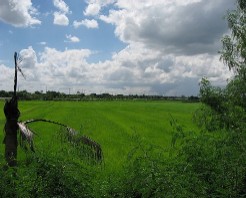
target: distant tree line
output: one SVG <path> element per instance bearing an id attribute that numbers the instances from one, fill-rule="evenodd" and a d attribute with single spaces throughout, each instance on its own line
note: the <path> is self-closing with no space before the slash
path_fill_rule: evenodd
<path id="1" fill-rule="evenodd" d="M 114 95 L 107 93 L 103 93 L 99 94 L 95 93 L 87 94 L 87 95 L 83 93 L 69 94 L 53 91 L 48 91 L 44 93 L 40 91 L 36 91 L 33 93 L 31 93 L 25 90 L 21 91 L 17 93 L 19 101 L 20 100 L 59 100 L 84 101 L 105 100 L 174 100 L 188 102 L 199 102 L 199 97 L 195 96 L 172 96 L 150 95 L 146 95 L 144 94 L 140 95 L 134 94 L 136 95 L 128 95 L 118 94 Z M 13 91 L 8 91 L 0 90 L 0 97 L 1 99 L 5 99 L 9 98 L 13 95 Z"/>

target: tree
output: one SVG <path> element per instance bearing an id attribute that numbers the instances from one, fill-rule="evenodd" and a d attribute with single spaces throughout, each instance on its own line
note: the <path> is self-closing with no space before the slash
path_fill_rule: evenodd
<path id="1" fill-rule="evenodd" d="M 234 100 L 234 103 L 246 109 L 246 4 L 245 0 L 237 0 L 237 9 L 229 12 L 226 17 L 228 22 L 228 25 L 231 31 L 231 35 L 227 35 L 223 37 L 222 41 L 223 47 L 221 52 L 221 59 L 229 68 L 229 69 L 233 70 L 235 74 L 235 78 L 228 84 L 227 89 L 228 93 L 227 94 L 230 99 L 237 98 L 237 101 Z"/>
<path id="2" fill-rule="evenodd" d="M 203 132 L 201 136 L 204 140 L 200 146 L 196 140 L 194 146 L 199 145 L 199 149 L 203 148 L 207 149 L 210 145 L 206 142 L 213 141 L 214 146 L 209 149 L 209 153 L 212 157 L 209 163 L 207 163 L 207 167 L 220 167 L 217 170 L 209 171 L 209 193 L 215 197 L 222 197 L 226 196 L 231 197 L 246 197 L 246 149 L 246 91 L 246 0 L 237 0 L 236 9 L 228 12 L 226 17 L 231 34 L 227 35 L 222 38 L 222 47 L 220 59 L 234 72 L 234 76 L 228 83 L 224 89 L 212 86 L 210 82 L 205 78 L 202 79 L 200 86 L 200 98 L 204 105 L 201 108 L 196 115 L 196 119 L 203 128 Z M 188 156 L 196 156 L 195 152 Z M 187 144 L 187 148 L 191 149 L 191 147 Z M 215 132 L 212 134 L 204 132 Z M 198 152 L 204 154 L 203 150 Z M 194 166 L 198 165 L 195 161 Z M 204 165 L 206 161 L 202 161 Z"/>
<path id="3" fill-rule="evenodd" d="M 236 5 L 236 9 L 227 13 L 226 18 L 228 22 L 228 25 L 231 31 L 231 35 L 227 35 L 222 38 L 222 49 L 220 52 L 221 56 L 220 58 L 234 73 L 234 77 L 230 80 L 225 89 L 222 89 L 217 87 L 213 87 L 210 82 L 206 78 L 202 79 L 200 86 L 200 93 L 201 101 L 205 104 L 209 106 L 214 112 L 216 118 L 227 125 L 234 125 L 234 122 L 238 120 L 234 119 L 233 123 L 232 121 L 232 117 L 236 118 L 236 115 L 238 113 L 246 110 L 246 4 L 245 0 L 238 0 Z M 234 111 L 235 115 L 231 116 Z M 237 113 L 234 110 L 237 109 Z"/>
<path id="4" fill-rule="evenodd" d="M 85 152 L 87 152 L 87 156 L 91 157 L 99 161 L 103 160 L 102 159 L 102 153 L 101 146 L 97 143 L 89 138 L 88 137 L 79 135 L 76 131 L 68 126 L 61 123 L 49 120 L 41 119 L 33 119 L 22 122 L 17 122 L 20 115 L 20 112 L 18 108 L 18 99 L 16 91 L 17 83 L 17 72 L 19 71 L 24 76 L 18 64 L 21 60 L 16 51 L 14 55 L 15 66 L 14 87 L 14 91 L 11 100 L 6 101 L 4 108 L 4 113 L 6 118 L 6 122 L 4 128 L 5 134 L 4 138 L 5 150 L 5 158 L 8 166 L 13 167 L 17 166 L 17 145 L 18 147 L 17 138 L 17 133 L 20 132 L 20 142 L 21 146 L 27 148 L 27 144 L 31 150 L 34 151 L 33 144 L 33 132 L 29 129 L 27 125 L 34 122 L 46 122 L 54 124 L 61 126 L 65 128 L 64 134 L 69 142 L 73 143 L 73 145 Z M 83 147 L 86 146 L 86 149 Z"/>
<path id="5" fill-rule="evenodd" d="M 229 12 L 228 13 L 226 17 L 227 21 L 228 21 L 228 25 L 231 31 L 231 35 L 227 35 L 223 37 L 222 41 L 223 47 L 221 53 L 221 59 L 227 64 L 230 69 L 234 69 L 238 74 L 244 71 L 245 71 L 246 63 L 246 4 L 244 0 L 238 0 L 237 3 L 237 9 Z"/>

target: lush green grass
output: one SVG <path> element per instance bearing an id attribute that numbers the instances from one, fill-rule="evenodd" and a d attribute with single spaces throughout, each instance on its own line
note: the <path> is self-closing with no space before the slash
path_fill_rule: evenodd
<path id="1" fill-rule="evenodd" d="M 19 101 L 19 109 L 21 112 L 21 116 L 19 120 L 26 120 L 32 118 L 44 118 L 60 122 L 66 124 L 97 141 L 102 146 L 106 166 L 115 169 L 121 167 L 127 153 L 131 150 L 134 137 L 138 136 L 144 142 L 164 147 L 169 147 L 172 133 L 172 128 L 170 125 L 171 115 L 183 125 L 186 131 L 192 130 L 196 130 L 195 126 L 192 122 L 192 113 L 198 108 L 199 104 L 195 103 L 170 102 L 162 101 L 130 101 L 78 102 L 52 102 L 30 101 Z M 35 138 L 35 145 L 36 149 L 41 149 L 46 148 L 50 150 L 57 143 L 55 133 L 60 127 L 47 123 L 33 123 L 30 127 L 37 134 Z M 1 110 L 0 119 L 0 127 L 3 128 L 5 120 L 3 112 Z M 5 102 L 0 102 L 0 107 L 2 110 Z M 1 151 L 3 151 L 3 145 L 1 145 Z M 0 137 L 2 138 L 2 133 Z"/>

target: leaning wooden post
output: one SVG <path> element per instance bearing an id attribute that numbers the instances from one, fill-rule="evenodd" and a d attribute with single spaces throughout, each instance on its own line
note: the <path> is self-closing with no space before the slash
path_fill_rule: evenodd
<path id="1" fill-rule="evenodd" d="M 13 167 L 17 165 L 17 145 L 18 147 L 17 136 L 18 126 L 17 124 L 20 113 L 18 109 L 18 101 L 16 92 L 17 82 L 17 53 L 15 52 L 14 56 L 15 64 L 15 68 L 14 87 L 14 92 L 12 97 L 10 101 L 6 101 L 4 108 L 4 113 L 6 118 L 6 122 L 4 127 L 5 135 L 4 139 L 5 149 L 5 159 L 8 165 L 8 166 Z"/>

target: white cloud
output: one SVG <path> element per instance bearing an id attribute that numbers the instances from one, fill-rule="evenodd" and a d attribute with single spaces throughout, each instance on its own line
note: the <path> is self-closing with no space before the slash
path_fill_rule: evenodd
<path id="1" fill-rule="evenodd" d="M 85 14 L 83 15 L 90 16 L 88 15 L 94 16 L 99 14 L 101 8 L 100 4 L 96 3 L 91 3 L 93 4 L 89 4 L 86 9 L 83 13 Z"/>
<path id="2" fill-rule="evenodd" d="M 88 0 L 88 6 L 83 14 L 96 17 L 92 20 L 73 21 L 73 25 L 76 29 L 82 25 L 88 28 L 98 28 L 98 23 L 95 19 L 99 18 L 106 23 L 112 24 L 115 28 L 115 35 L 128 46 L 123 49 L 114 53 L 110 59 L 102 62 L 91 63 L 86 59 L 93 57 L 93 52 L 87 49 L 75 50 L 70 49 L 63 51 L 53 48 L 45 47 L 43 51 L 38 54 L 34 53 L 32 46 L 22 51 L 27 60 L 24 62 L 23 71 L 26 74 L 27 80 L 20 80 L 21 86 L 28 90 L 36 90 L 45 89 L 39 86 L 48 85 L 49 89 L 60 91 L 60 87 L 78 90 L 84 89 L 88 93 L 95 92 L 100 93 L 102 92 L 132 94 L 137 94 L 196 95 L 199 90 L 198 82 L 203 76 L 207 76 L 211 80 L 218 85 L 223 85 L 227 79 L 231 77 L 231 72 L 219 60 L 219 56 L 217 52 L 220 48 L 219 44 L 221 36 L 227 31 L 226 25 L 222 18 L 227 9 L 231 7 L 233 3 L 229 0 L 189 0 L 185 1 L 181 0 L 160 0 L 156 1 L 144 0 L 124 0 L 112 1 Z M 115 3 L 110 6 L 111 10 L 100 15 L 106 3 Z M 79 38 L 71 35 L 66 35 L 68 42 L 72 42 L 79 41 Z M 9 71 L 4 65 L 0 65 L 0 70 Z M 62 7 L 57 14 L 62 14 L 66 17 L 64 9 L 61 13 Z M 98 8 L 93 11 L 93 4 L 99 4 Z M 6 80 L 6 87 L 12 82 L 12 78 L 11 81 Z"/>
<path id="3" fill-rule="evenodd" d="M 31 0 L 1 0 L 0 3 L 0 20 L 1 20 L 6 23 L 10 24 L 16 27 L 26 27 L 34 25 L 38 25 L 41 24 L 41 21 L 34 17 L 38 14 L 38 13 L 37 9 L 32 6 L 32 4 Z"/>
<path id="4" fill-rule="evenodd" d="M 99 14 L 102 8 L 102 7 L 106 7 L 108 5 L 112 4 L 116 2 L 116 0 L 87 0 L 87 2 L 88 6 L 85 8 L 84 15 L 89 16 L 95 16 Z"/>
<path id="5" fill-rule="evenodd" d="M 58 50 L 53 48 L 45 47 L 43 52 L 36 54 L 34 50 L 31 46 L 26 49 L 21 50 L 20 54 L 23 60 L 21 63 L 22 70 L 27 79 L 19 78 L 20 88 L 31 91 L 40 90 L 47 86 L 49 90 L 62 91 L 61 87 L 67 90 L 70 88 L 74 90 L 86 90 L 86 93 L 94 92 L 98 93 L 102 92 L 130 94 L 150 94 L 183 95 L 196 95 L 199 89 L 198 84 L 200 79 L 205 75 L 219 86 L 232 75 L 225 66 L 219 61 L 219 57 L 206 54 L 187 56 L 177 56 L 173 54 L 166 55 L 161 52 L 154 49 L 147 49 L 141 44 L 130 44 L 124 49 L 113 55 L 111 60 L 95 63 L 90 63 L 86 60 L 94 53 L 87 49 L 70 49 L 63 51 Z M 0 71 L 6 72 L 9 77 L 12 72 L 5 66 L 1 64 Z M 8 80 L 0 82 L 7 87 L 11 84 L 13 78 L 9 78 Z M 73 36 L 67 35 L 68 39 Z M 4 86 L 0 84 L 0 88 Z"/>
<path id="6" fill-rule="evenodd" d="M 64 13 L 68 13 L 69 12 L 69 8 L 67 4 L 62 0 L 54 0 L 53 2 L 55 7 L 59 9 L 60 11 Z"/>
<path id="7" fill-rule="evenodd" d="M 69 8 L 66 3 L 62 0 L 53 0 L 53 3 L 55 7 L 59 9 L 59 12 L 54 12 L 54 21 L 53 23 L 57 25 L 67 26 L 69 24 L 69 20 L 67 16 L 65 15 L 69 13 Z"/>
<path id="8" fill-rule="evenodd" d="M 160 49 L 164 50 L 164 53 L 189 54 L 213 53 L 218 51 L 221 36 L 226 32 L 227 28 L 225 21 L 223 19 L 227 9 L 232 8 L 234 4 L 231 0 L 206 0 L 183 1 L 175 0 L 169 1 L 163 0 L 153 1 L 143 0 L 139 1 L 119 0 L 114 4 L 118 7 L 110 10 L 108 15 L 101 15 L 99 18 L 103 21 L 115 25 L 115 34 L 120 40 L 126 43 L 130 43 L 137 42 L 144 43 L 146 47 Z"/>
<path id="9" fill-rule="evenodd" d="M 23 59 L 20 66 L 22 70 L 25 75 L 26 79 L 22 78 L 18 78 L 18 83 L 21 89 L 25 89 L 30 91 L 43 90 L 47 85 L 49 90 L 61 91 L 60 88 L 65 87 L 67 88 L 72 87 L 77 88 L 88 81 L 89 81 L 91 75 L 88 71 L 88 64 L 86 60 L 92 53 L 90 50 L 86 49 L 73 49 L 62 51 L 53 48 L 45 47 L 43 52 L 36 54 L 31 46 L 26 49 L 21 50 L 20 54 Z M 3 83 L 6 85 L 10 84 L 14 78 L 10 78 Z M 3 66 L 3 70 L 9 71 L 7 66 Z M 13 67 L 12 72 L 14 73 Z M 2 87 L 0 83 L 0 88 Z M 1 72 L 1 65 L 0 70 Z M 91 70 L 95 71 L 94 69 Z"/>
<path id="10" fill-rule="evenodd" d="M 12 90 L 13 92 L 13 88 L 14 82 L 13 83 L 14 76 L 14 72 L 13 68 L 9 67 L 5 66 L 7 65 L 1 64 L 0 65 L 0 74 L 1 72 L 0 79 L 0 90 Z"/>
<path id="11" fill-rule="evenodd" d="M 72 43 L 80 42 L 80 39 L 78 37 L 70 35 L 66 35 L 66 38 L 69 40 L 64 42 L 74 42 Z"/>
<path id="12" fill-rule="evenodd" d="M 69 24 L 69 20 L 65 14 L 58 12 L 54 12 L 54 22 L 53 23 L 57 25 L 66 26 Z"/>
<path id="13" fill-rule="evenodd" d="M 109 68 L 111 64 L 113 67 L 109 70 L 104 71 L 104 81 L 108 83 L 106 86 L 110 89 L 114 88 L 119 91 L 124 92 L 132 87 L 133 87 L 135 92 L 137 87 L 140 90 L 145 90 L 145 93 L 159 94 L 163 94 L 163 93 L 171 95 L 173 94 L 178 95 L 197 95 L 199 88 L 198 84 L 200 79 L 204 76 L 206 76 L 218 85 L 223 85 L 226 81 L 232 75 L 228 68 L 219 61 L 219 56 L 214 56 L 207 54 L 188 56 L 177 56 L 174 54 L 164 54 L 160 51 L 153 49 L 146 49 L 143 45 L 134 43 L 130 45 L 126 48 L 113 56 L 112 61 L 108 62 Z"/>
<path id="14" fill-rule="evenodd" d="M 98 28 L 98 23 L 97 21 L 93 19 L 91 20 L 86 19 L 84 20 L 78 21 L 74 21 L 73 24 L 74 27 L 77 28 L 81 26 L 82 25 L 88 28 Z"/>
<path id="15" fill-rule="evenodd" d="M 219 60 L 219 56 L 216 52 L 221 48 L 220 39 L 227 31 L 226 23 L 223 19 L 227 9 L 233 9 L 233 3 L 229 0 L 219 0 L 215 1 L 211 0 L 192 0 L 188 1 L 176 0 L 172 0 L 168 1 L 164 0 L 155 1 L 143 0 L 139 1 L 119 0 L 115 2 L 116 9 L 112 8 L 108 14 L 98 16 L 101 20 L 115 26 L 115 35 L 122 41 L 128 44 L 128 47 L 113 56 L 112 64 L 114 65 L 115 71 L 113 70 L 106 75 L 108 79 L 108 86 L 113 86 L 123 90 L 129 90 L 130 86 L 150 93 L 183 94 L 193 94 L 198 93 L 198 81 L 204 76 L 206 76 L 217 85 L 221 85 L 225 84 L 227 79 L 231 77 L 232 73 Z"/>
<path id="16" fill-rule="evenodd" d="M 40 59 L 42 63 L 49 62 L 53 62 L 52 66 L 53 65 L 57 65 L 57 67 L 61 66 L 62 67 L 68 67 L 74 65 L 81 65 L 85 59 L 91 55 L 92 53 L 90 50 L 86 49 L 73 49 L 62 51 L 56 50 L 58 49 L 46 47 L 44 51 L 40 55 Z"/>
<path id="17" fill-rule="evenodd" d="M 26 49 L 22 49 L 19 54 L 21 58 L 22 62 L 21 60 L 20 67 L 27 68 L 34 68 L 37 62 L 37 60 L 36 53 L 32 47 L 33 46 L 30 46 Z"/>
<path id="18" fill-rule="evenodd" d="M 48 43 L 44 41 L 37 43 L 41 45 L 46 45 Z"/>

